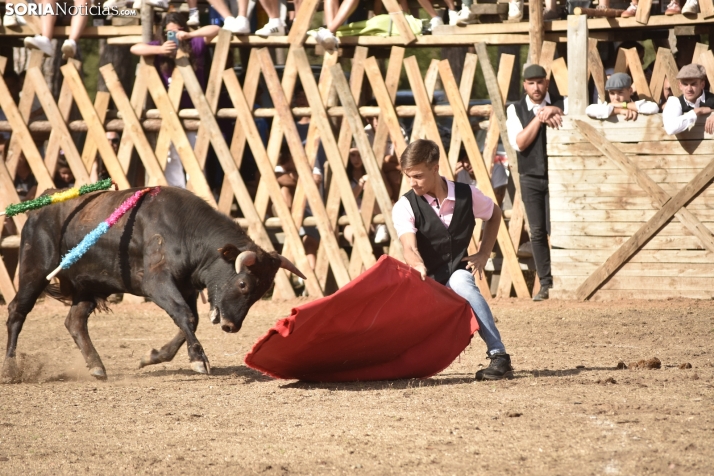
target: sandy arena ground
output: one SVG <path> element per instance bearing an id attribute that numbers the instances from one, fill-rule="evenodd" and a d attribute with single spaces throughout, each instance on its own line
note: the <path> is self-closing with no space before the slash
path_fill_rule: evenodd
<path id="1" fill-rule="evenodd" d="M 554 301 L 538 304 L 505 299 L 492 304 L 517 372 L 514 380 L 488 383 L 473 382 L 474 372 L 487 363 L 482 342 L 477 338 L 447 370 L 432 379 L 320 385 L 270 379 L 244 366 L 242 359 L 254 341 L 299 302 L 257 302 L 239 334 L 230 335 L 207 323 L 205 311 L 198 334 L 215 372 L 210 378 L 191 373 L 185 348 L 172 363 L 137 370 L 140 355 L 167 342 L 176 329 L 169 317 L 152 304 L 121 304 L 90 319 L 90 333 L 106 367 L 110 380 L 100 383 L 89 377 L 79 352 L 63 325 L 68 308 L 48 298 L 31 312 L 20 338 L 24 383 L 0 385 L 0 474 L 104 474 L 108 473 L 211 474 L 583 474 L 714 474 L 714 367 L 712 341 L 714 334 L 714 302 L 694 301 L 583 303 Z M 617 370 L 619 360 L 628 363 L 654 357 L 661 359 L 661 370 Z M 678 368 L 690 362 L 692 369 Z"/>

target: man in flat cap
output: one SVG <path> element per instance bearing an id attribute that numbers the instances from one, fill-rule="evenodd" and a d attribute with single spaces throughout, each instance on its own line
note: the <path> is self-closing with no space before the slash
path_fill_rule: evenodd
<path id="1" fill-rule="evenodd" d="M 527 67 L 524 72 L 524 88 L 526 95 L 517 103 L 510 105 L 507 110 L 507 129 L 509 142 L 516 151 L 522 198 L 528 219 L 534 258 L 541 288 L 533 300 L 538 301 L 548 299 L 552 282 L 550 251 L 548 239 L 550 225 L 549 214 L 548 163 L 546 148 L 546 126 L 559 128 L 562 123 L 562 117 L 567 109 L 567 98 L 551 98 L 548 92 L 549 81 L 544 68 L 535 64 Z"/>
<path id="2" fill-rule="evenodd" d="M 609 77 L 604 87 L 609 97 L 609 103 L 590 104 L 586 109 L 586 113 L 589 117 L 597 119 L 606 119 L 613 115 L 623 115 L 625 120 L 636 120 L 639 114 L 655 114 L 659 112 L 659 107 L 655 102 L 644 100 L 633 100 L 632 79 L 627 73 L 615 73 Z"/>
<path id="3" fill-rule="evenodd" d="M 677 78 L 682 95 L 678 97 L 670 96 L 665 104 L 662 115 L 664 128 L 667 134 L 673 135 L 691 129 L 697 121 L 698 116 L 709 116 L 705 124 L 705 131 L 710 134 L 714 132 L 714 116 L 710 115 L 714 107 L 714 95 L 704 90 L 705 86 L 706 71 L 703 66 L 694 63 L 685 66 L 679 71 Z"/>

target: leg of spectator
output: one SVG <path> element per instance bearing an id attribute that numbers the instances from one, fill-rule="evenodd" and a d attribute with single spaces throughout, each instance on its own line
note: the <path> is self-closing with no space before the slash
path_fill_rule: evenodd
<path id="1" fill-rule="evenodd" d="M 337 30 L 347 19 L 356 9 L 359 3 L 359 0 L 344 0 L 340 5 L 331 21 L 327 25 L 328 29 L 334 34 Z"/>
<path id="2" fill-rule="evenodd" d="M 208 3 L 225 19 L 232 16 L 231 12 L 226 4 L 223 0 L 208 0 Z"/>
<path id="3" fill-rule="evenodd" d="M 268 22 L 261 28 L 256 31 L 255 34 L 262 37 L 277 36 L 284 36 L 286 33 L 286 23 L 280 16 L 280 5 L 278 0 L 259 0 L 269 18 Z"/>
<path id="4" fill-rule="evenodd" d="M 473 275 L 466 270 L 461 269 L 454 272 L 447 283 L 447 287 L 451 288 L 454 292 L 468 301 L 473 310 L 479 325 L 479 336 L 486 342 L 488 354 L 501 353 L 505 353 L 506 351 L 495 323 L 491 310 L 476 284 Z"/>
<path id="5" fill-rule="evenodd" d="M 55 25 L 56 19 L 56 15 L 42 15 L 41 18 L 41 35 L 51 41 L 53 37 L 53 30 Z M 56 4 L 56 0 L 40 0 L 39 4 L 43 6 L 48 4 L 52 5 L 53 11 Z"/>
<path id="6" fill-rule="evenodd" d="M 312 269 L 314 269 L 316 265 L 316 255 L 318 248 L 320 242 L 313 237 L 308 235 L 303 236 L 303 241 L 306 255 Z"/>
<path id="7" fill-rule="evenodd" d="M 551 263 L 547 229 L 547 210 L 548 180 L 543 178 L 521 175 L 521 189 L 522 197 L 528 219 L 534 258 L 541 288 L 552 288 Z"/>
<path id="8" fill-rule="evenodd" d="M 428 15 L 432 18 L 438 17 L 438 16 L 430 0 L 418 0 L 419 5 L 425 10 Z"/>

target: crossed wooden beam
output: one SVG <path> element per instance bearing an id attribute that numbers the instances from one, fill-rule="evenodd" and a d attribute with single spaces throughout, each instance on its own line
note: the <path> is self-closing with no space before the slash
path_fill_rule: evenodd
<path id="1" fill-rule="evenodd" d="M 317 0 L 308 0 L 300 11 L 302 18 L 291 31 L 291 44 L 282 80 L 278 77 L 267 50 L 253 49 L 242 87 L 232 70 L 224 70 L 230 47 L 230 33 L 220 32 L 205 94 L 186 58 L 179 57 L 169 89 L 165 89 L 150 59 L 142 58 L 131 97 L 126 94 L 111 64 L 100 68 L 109 93 L 98 92 L 93 104 L 83 86 L 77 63 L 71 62 L 61 68 L 64 79 L 59 99 L 55 104 L 40 72 L 41 53 L 33 53 L 20 104 L 16 107 L 0 77 L 0 103 L 14 131 L 7 164 L 0 164 L 0 207 L 19 201 L 12 183 L 20 151 L 24 152 L 42 190 L 54 187 L 52 179 L 61 149 L 79 184 L 87 183 L 95 158 L 99 156 L 120 188 L 129 188 L 127 176 L 134 148 L 147 172 L 150 185 L 166 185 L 164 171 L 169 147 L 173 144 L 190 178 L 187 186 L 213 206 L 228 213 L 234 198 L 250 224 L 247 231 L 256 242 L 269 251 L 274 249 L 264 223 L 271 200 L 287 237 L 283 252 L 289 254 L 309 277 L 305 285 L 312 296 L 323 296 L 330 268 L 339 286 L 343 286 L 375 262 L 369 232 L 375 207 L 379 207 L 392 238 L 390 254 L 401 258 L 401 250 L 391 218 L 391 201 L 381 174 L 387 139 L 391 137 L 399 156 L 406 146 L 394 105 L 400 72 L 404 65 L 418 105 L 414 137 L 430 137 L 444 152 L 431 103 L 437 79 L 441 77 L 454 110 L 454 133 L 450 155 L 442 154 L 441 172 L 451 179 L 459 147 L 463 141 L 484 193 L 493 197 L 489 172 L 476 144 L 466 111 L 478 58 L 470 54 L 458 88 L 447 61 L 433 62 L 425 79 L 421 75 L 415 57 L 404 58 L 404 47 L 392 47 L 387 75 L 383 77 L 376 60 L 367 56 L 367 48 L 357 48 L 349 83 L 337 61 L 337 54 L 326 54 L 319 83 L 315 81 L 302 45 L 309 20 L 316 8 Z M 292 210 L 284 203 L 274 170 L 283 137 L 287 142 L 300 176 Z M 251 111 L 262 75 L 277 109 L 267 146 L 262 143 Z M 373 144 L 369 144 L 356 103 L 365 79 L 369 82 L 382 109 Z M 352 140 L 358 148 L 370 178 L 360 210 L 356 204 L 345 168 Z M 37 95 L 53 128 L 44 161 L 35 146 L 28 128 L 33 97 Z M 289 104 L 298 76 L 310 102 L 312 116 L 307 145 L 303 148 Z M 307 203 L 317 219 L 321 239 L 315 272 L 310 269 L 299 232 Z M 229 145 L 221 133 L 215 115 L 219 93 L 225 82 L 239 120 Z M 177 113 L 184 87 L 202 118 L 195 143 L 192 147 Z M 500 228 L 498 239 L 519 296 L 529 295 L 506 226 Z M 209 144 L 214 148 L 225 174 L 224 186 L 216 202 L 203 173 Z M 332 183 L 325 203 L 311 178 L 319 141 L 325 149 Z M 262 174 L 256 200 L 252 198 L 239 172 L 246 145 L 251 149 Z M 345 260 L 335 234 L 341 204 L 355 230 L 355 248 L 349 261 Z M 106 139 L 104 123 L 111 98 L 125 124 L 119 151 L 115 153 Z M 146 100 L 150 95 L 162 115 L 161 129 L 153 148 L 140 123 Z M 67 127 L 71 106 L 75 103 L 88 127 L 88 136 L 81 154 L 74 144 Z M 345 113 L 338 135 L 334 133 L 325 108 L 339 101 Z M 295 295 L 286 272 L 277 274 L 275 296 L 287 298 Z M 4 266 L 0 261 L 0 290 L 8 301 L 14 297 L 15 289 Z M 473 253 L 481 240 L 478 226 L 470 246 Z M 505 85 L 510 69 L 499 71 L 500 82 Z M 478 282 L 484 295 L 490 297 L 487 281 Z M 24 215 L 13 218 L 20 227 L 25 223 Z"/>

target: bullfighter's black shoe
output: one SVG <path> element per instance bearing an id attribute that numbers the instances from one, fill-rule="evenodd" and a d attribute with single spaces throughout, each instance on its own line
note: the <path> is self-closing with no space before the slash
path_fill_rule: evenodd
<path id="1" fill-rule="evenodd" d="M 513 371 L 509 354 L 505 353 L 498 353 L 487 357 L 492 361 L 486 369 L 479 370 L 475 376 L 476 381 L 489 380 L 500 380 L 505 378 L 509 379 L 513 378 Z"/>
<path id="2" fill-rule="evenodd" d="M 533 301 L 537 302 L 547 300 L 549 299 L 549 291 L 550 287 L 541 287 L 540 291 L 533 297 Z"/>

